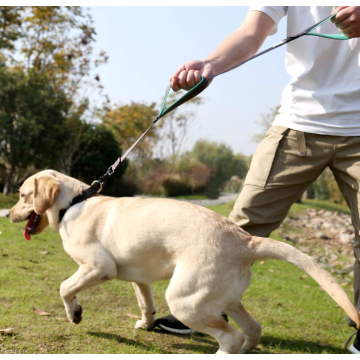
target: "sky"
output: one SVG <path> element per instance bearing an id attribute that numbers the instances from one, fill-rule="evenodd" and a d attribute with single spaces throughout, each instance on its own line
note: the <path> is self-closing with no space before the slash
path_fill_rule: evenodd
<path id="1" fill-rule="evenodd" d="M 227 36 L 238 28 L 246 17 L 247 7 L 98 7 L 89 7 L 97 34 L 94 52 L 105 50 L 109 57 L 108 63 L 96 69 L 104 88 L 112 103 L 128 104 L 132 101 L 149 103 L 162 101 L 170 77 L 183 62 L 194 59 L 202 59 L 209 55 Z M 257 144 L 251 140 L 253 134 L 262 132 L 262 128 L 255 123 L 261 119 L 261 113 L 266 114 L 272 108 L 280 105 L 282 90 L 290 79 L 285 69 L 285 46 L 260 57 L 226 74 L 217 77 L 201 95 L 206 102 L 198 108 L 196 121 L 191 131 L 189 147 L 198 139 L 203 139 L 227 143 L 234 151 L 249 155 L 253 154 Z M 267 48 L 286 38 L 286 19 L 281 20 L 277 34 L 268 37 L 261 49 Z"/>

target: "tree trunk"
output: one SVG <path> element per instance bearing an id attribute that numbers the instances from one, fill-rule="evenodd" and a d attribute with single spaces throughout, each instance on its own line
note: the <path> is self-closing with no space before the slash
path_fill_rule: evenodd
<path id="1" fill-rule="evenodd" d="M 14 192 L 14 173 L 15 171 L 13 165 L 12 167 L 12 164 L 10 168 L 5 170 L 6 178 L 5 177 L 5 182 L 3 192 L 3 194 L 7 197 L 10 192 Z"/>

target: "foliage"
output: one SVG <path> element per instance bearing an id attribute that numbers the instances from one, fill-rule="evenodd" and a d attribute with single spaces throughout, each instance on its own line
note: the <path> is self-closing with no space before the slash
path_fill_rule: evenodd
<path id="1" fill-rule="evenodd" d="M 124 149 L 128 149 L 145 131 L 151 124 L 158 114 L 155 103 L 149 105 L 142 103 L 137 103 L 133 102 L 128 105 L 115 105 L 114 108 L 103 113 L 102 118 L 104 124 L 113 132 L 116 139 L 123 145 Z M 153 149 L 159 138 L 158 133 L 158 123 L 142 140 L 134 149 L 132 153 L 132 157 L 137 164 L 137 168 L 142 167 L 144 162 L 153 155 Z"/>
<path id="2" fill-rule="evenodd" d="M 313 197 L 318 200 L 328 200 L 334 203 L 345 205 L 347 205 L 340 191 L 333 174 L 331 170 L 327 167 L 319 177 L 314 181 L 310 187 L 310 193 L 313 193 Z"/>
<path id="3" fill-rule="evenodd" d="M 236 176 L 232 176 L 230 180 L 228 181 L 224 187 L 223 191 L 226 192 L 239 193 L 242 188 L 244 181 L 244 180 L 235 175 Z"/>
<path id="4" fill-rule="evenodd" d="M 0 165 L 1 173 L 4 183 L 4 193 L 14 190 L 14 185 L 29 175 L 28 171 L 32 166 L 38 168 L 49 167 L 58 161 L 61 148 L 66 136 L 65 121 L 64 113 L 68 111 L 70 104 L 62 91 L 56 91 L 54 87 L 42 73 L 36 73 L 32 71 L 26 74 L 22 68 L 9 69 L 4 66 L 0 66 L 0 149 L 1 161 Z"/>
<path id="5" fill-rule="evenodd" d="M 84 124 L 85 128 L 78 152 L 83 155 L 78 157 L 78 161 L 74 165 L 71 174 L 74 177 L 86 183 L 90 184 L 106 172 L 108 168 L 116 159 L 122 155 L 120 145 L 116 140 L 111 132 L 103 125 L 96 125 Z M 116 196 L 122 196 L 127 190 L 123 188 L 124 184 L 121 183 L 121 179 L 126 169 L 127 161 L 125 160 L 118 168 L 115 175 L 109 178 L 101 194 Z M 75 157 L 78 156 L 75 152 Z"/>
<path id="6" fill-rule="evenodd" d="M 13 51 L 15 48 L 15 43 L 19 38 L 23 36 L 21 29 L 21 25 L 22 21 L 21 16 L 24 10 L 24 6 L 0 6 L 0 51 L 8 50 Z M 6 59 L 1 57 L 3 53 L 0 53 L 0 57 L 3 63 Z"/>
<path id="7" fill-rule="evenodd" d="M 46 167 L 58 169 L 68 175 L 81 174 L 79 168 L 72 174 L 73 166 L 86 163 L 93 176 L 97 176 L 97 172 L 103 168 L 102 160 L 95 162 L 94 153 L 99 152 L 109 155 L 117 155 L 121 153 L 119 145 L 108 130 L 102 127 L 98 127 L 94 121 L 99 113 L 99 108 L 90 104 L 89 92 L 96 90 L 100 94 L 103 87 L 98 76 L 90 80 L 90 71 L 109 59 L 103 50 L 95 57 L 92 45 L 95 33 L 91 16 L 84 7 L 72 6 L 26 6 L 9 7 L 1 6 L 0 11 L 0 47 L 1 51 L 0 96 L 0 122 L 2 126 L 0 170 L 5 192 L 14 191 L 14 187 L 31 173 Z M 106 108 L 110 100 L 103 98 L 102 108 Z M 89 163 L 96 164 L 92 169 Z"/>
<path id="8" fill-rule="evenodd" d="M 215 178 L 212 178 L 207 182 L 205 190 L 205 195 L 210 199 L 216 199 L 219 197 L 220 193 L 220 188 L 221 188 L 223 184 L 221 180 L 217 177 L 213 177 Z"/>
<path id="9" fill-rule="evenodd" d="M 107 61 L 107 55 L 102 50 L 98 56 L 94 57 L 91 44 L 94 40 L 95 31 L 91 17 L 84 7 L 72 6 L 29 6 L 25 7 L 12 7 L 10 12 L 7 7 L 0 7 L 0 11 L 7 16 L 2 25 L 8 31 L 0 38 L 2 43 L 6 43 L 5 50 L 7 65 L 14 65 L 21 66 L 27 70 L 32 70 L 46 74 L 53 82 L 55 87 L 65 92 L 69 98 L 73 97 L 84 83 L 81 83 L 89 73 L 91 66 L 95 67 Z M 14 40 L 18 40 L 18 45 L 14 46 Z M 88 79 L 85 84 L 90 87 Z"/>
<path id="10" fill-rule="evenodd" d="M 238 154 L 234 155 L 232 149 L 227 145 L 223 143 L 212 142 L 205 140 L 198 140 L 194 145 L 192 152 L 192 155 L 199 161 L 207 165 L 213 169 L 217 176 L 222 181 L 230 179 L 231 176 L 236 175 L 242 178 L 246 175 L 247 168 L 245 156 Z"/>
<path id="11" fill-rule="evenodd" d="M 240 178 L 245 178 L 247 171 L 246 157 L 241 154 L 234 154 L 231 148 L 227 145 L 223 143 L 210 142 L 206 140 L 200 140 L 196 142 L 192 151 L 192 155 L 200 162 L 207 165 L 211 170 L 211 178 L 207 183 L 205 193 L 209 198 L 216 198 L 220 195 L 220 190 L 232 176 L 236 175 Z"/>
<path id="12" fill-rule="evenodd" d="M 168 174 L 164 179 L 162 183 L 166 193 L 166 196 L 169 197 L 179 196 L 191 194 L 192 192 L 191 186 L 188 178 L 184 176 L 182 176 L 178 174 Z"/>
<path id="13" fill-rule="evenodd" d="M 166 191 L 163 185 L 163 182 L 166 176 L 169 174 L 166 168 L 161 166 L 155 166 L 153 169 L 148 171 L 147 175 L 139 180 L 139 188 L 141 193 L 144 194 L 158 196 L 166 196 Z"/>

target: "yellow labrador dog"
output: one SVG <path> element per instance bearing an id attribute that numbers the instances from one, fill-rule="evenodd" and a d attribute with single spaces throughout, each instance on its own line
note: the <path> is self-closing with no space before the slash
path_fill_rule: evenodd
<path id="1" fill-rule="evenodd" d="M 80 322 L 82 309 L 76 298 L 77 293 L 98 284 L 115 278 L 133 283 L 142 316 L 134 328 L 151 329 L 155 320 L 155 307 L 150 285 L 157 280 L 171 279 L 166 295 L 166 299 L 173 315 L 192 329 L 209 334 L 219 342 L 219 353 L 246 353 L 257 347 L 261 334 L 261 326 L 244 308 L 241 302 L 242 295 L 251 282 L 251 264 L 257 260 L 270 258 L 290 262 L 314 278 L 360 327 L 359 314 L 342 288 L 330 274 L 317 264 L 314 259 L 287 244 L 269 239 L 252 236 L 230 221 L 214 212 L 199 206 L 183 202 L 164 199 L 118 198 L 96 196 L 69 208 L 60 223 L 59 211 L 68 207 L 74 197 L 82 193 L 89 185 L 52 170 L 46 170 L 28 178 L 20 189 L 20 200 L 10 211 L 9 218 L 13 223 L 28 220 L 25 231 L 26 238 L 40 233 L 48 224 L 60 233 L 65 251 L 80 265 L 75 274 L 61 284 L 60 291 L 69 320 L 76 324 Z M 224 311 L 242 328 L 243 334 L 231 326 L 220 316 Z"/>

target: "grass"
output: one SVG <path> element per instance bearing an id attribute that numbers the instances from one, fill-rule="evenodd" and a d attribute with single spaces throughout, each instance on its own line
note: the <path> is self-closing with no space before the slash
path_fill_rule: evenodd
<path id="1" fill-rule="evenodd" d="M 66 321 L 65 312 L 59 294 L 59 284 L 76 271 L 77 266 L 64 251 L 59 235 L 48 229 L 28 242 L 23 237 L 24 224 L 12 224 L 6 219 L 0 218 L 0 328 L 15 328 L 14 333 L 0 334 L 0 353 L 151 353 L 155 354 L 172 353 L 215 353 L 218 345 L 214 339 L 204 334 L 174 335 L 154 331 L 134 330 L 136 320 L 126 316 L 127 313 L 141 315 L 131 284 L 114 280 L 79 294 L 78 298 L 83 307 L 83 322 L 75 327 Z M 348 328 L 344 320 L 345 314 L 326 293 L 320 290 L 318 284 L 309 278 L 302 278 L 302 272 L 292 265 L 278 261 L 266 261 L 263 265 L 255 263 L 253 267 L 253 280 L 243 297 L 243 303 L 247 310 L 263 325 L 263 335 L 256 353 L 346 353 L 342 346 L 352 330 Z M 153 289 L 158 316 L 168 315 L 169 311 L 164 298 L 167 282 L 163 281 L 154 284 Z M 313 202 L 308 205 L 295 205 L 291 210 L 297 213 L 307 206 L 328 209 L 331 204 Z M 225 216 L 231 211 L 232 204 L 209 207 Z M 39 316 L 32 311 L 33 307 L 49 312 L 51 316 Z M 40 253 L 45 250 L 49 251 L 48 256 Z"/>
<path id="2" fill-rule="evenodd" d="M 192 194 L 188 195 L 172 197 L 169 198 L 173 199 L 178 199 L 195 200 L 206 200 L 209 198 L 204 194 Z"/>
<path id="3" fill-rule="evenodd" d="M 292 213 L 293 215 L 296 213 L 301 212 L 306 210 L 306 208 L 313 208 L 317 210 L 323 210 L 335 212 L 335 211 L 343 213 L 350 214 L 350 209 L 345 205 L 338 204 L 332 203 L 328 201 L 316 200 L 307 200 L 303 199 L 301 204 L 294 204 L 291 209 L 290 214 Z"/>

